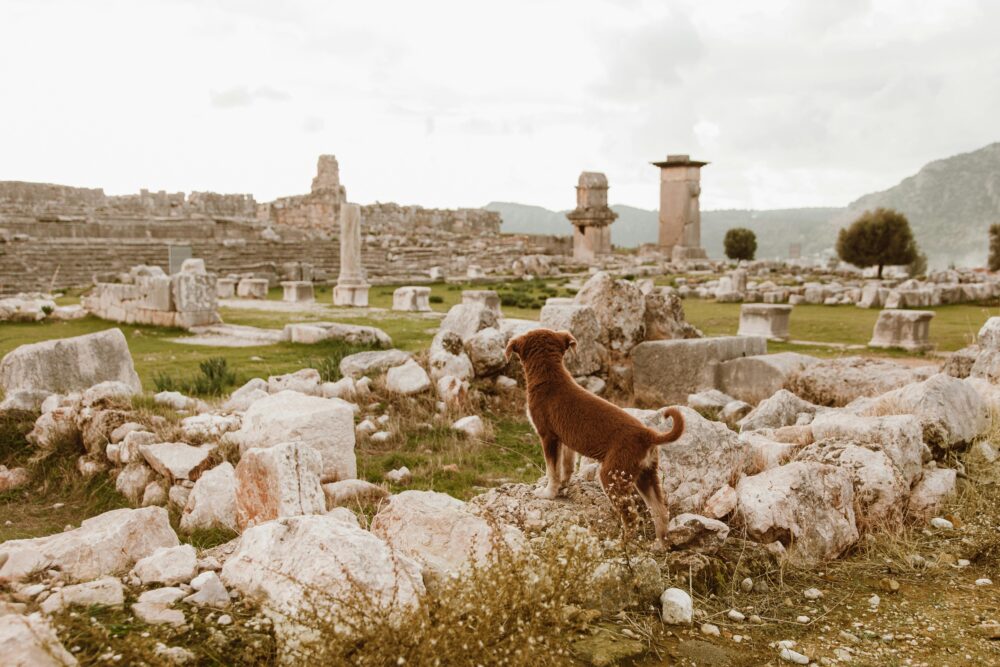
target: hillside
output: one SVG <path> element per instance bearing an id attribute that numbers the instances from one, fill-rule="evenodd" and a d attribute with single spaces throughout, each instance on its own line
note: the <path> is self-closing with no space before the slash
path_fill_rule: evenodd
<path id="1" fill-rule="evenodd" d="M 909 219 L 918 243 L 935 264 L 984 265 L 987 253 L 987 230 L 990 224 L 1000 223 L 1000 143 L 994 143 L 978 150 L 931 162 L 892 188 L 860 197 L 849 205 L 846 212 L 834 221 L 840 225 L 864 210 L 879 207 L 894 208 L 904 213 Z"/>

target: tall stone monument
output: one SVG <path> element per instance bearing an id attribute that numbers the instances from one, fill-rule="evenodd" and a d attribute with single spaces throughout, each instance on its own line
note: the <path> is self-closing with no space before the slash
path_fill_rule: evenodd
<path id="1" fill-rule="evenodd" d="M 360 206 L 355 204 L 345 204 L 340 207 L 340 273 L 333 294 L 333 305 L 367 307 L 369 286 L 366 280 L 361 260 L 361 214 Z"/>
<path id="2" fill-rule="evenodd" d="M 573 258 L 582 261 L 591 261 L 597 257 L 611 253 L 610 224 L 619 216 L 607 206 L 608 181 L 604 173 L 592 172 L 582 172 L 578 180 L 577 191 L 577 207 L 566 215 L 574 227 Z"/>
<path id="3" fill-rule="evenodd" d="M 651 163 L 660 169 L 660 199 L 658 244 L 661 250 L 670 255 L 672 260 L 703 259 L 707 256 L 701 245 L 700 222 L 700 168 L 708 164 L 707 162 L 694 161 L 687 155 L 669 155 L 665 161 Z"/>

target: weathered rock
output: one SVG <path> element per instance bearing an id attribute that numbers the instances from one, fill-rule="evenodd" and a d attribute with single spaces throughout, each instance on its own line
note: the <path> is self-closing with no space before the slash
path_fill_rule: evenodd
<path id="1" fill-rule="evenodd" d="M 935 372 L 933 367 L 910 367 L 889 360 L 861 357 L 844 357 L 819 361 L 810 365 L 789 378 L 786 388 L 807 401 L 824 406 L 843 406 L 860 397 L 874 397 L 908 384 L 926 379 Z"/>
<path id="2" fill-rule="evenodd" d="M 305 444 L 298 442 L 289 442 L 266 448 L 253 448 L 246 451 L 235 468 L 236 490 L 236 514 L 237 524 L 240 529 L 282 517 L 321 513 L 326 510 L 324 495 L 320 484 L 321 460 L 317 452 Z"/>
<path id="3" fill-rule="evenodd" d="M 186 411 L 196 409 L 198 403 L 196 399 L 187 396 L 177 391 L 162 391 L 154 394 L 154 402 L 158 405 L 170 408 L 176 411 Z"/>
<path id="4" fill-rule="evenodd" d="M 661 604 L 661 618 L 663 622 L 672 625 L 689 625 L 692 623 L 693 611 L 693 601 L 688 593 L 678 588 L 668 588 L 663 593 L 660 600 Z"/>
<path id="5" fill-rule="evenodd" d="M 197 442 L 217 439 L 226 433 L 237 430 L 241 424 L 240 415 L 224 415 L 208 413 L 203 413 L 185 418 L 181 420 L 180 426 L 185 438 Z"/>
<path id="6" fill-rule="evenodd" d="M 137 561 L 133 569 L 143 585 L 157 584 L 170 586 L 176 584 L 189 582 L 197 572 L 197 554 L 194 548 L 189 543 L 175 546 L 158 548 L 150 555 Z"/>
<path id="7" fill-rule="evenodd" d="M 331 481 L 357 477 L 357 466 L 355 452 L 354 412 L 348 403 L 339 400 L 308 396 L 296 392 L 284 391 L 255 402 L 245 413 L 240 430 L 226 435 L 239 445 L 242 454 L 255 447 L 266 447 L 293 441 L 302 442 L 317 451 L 322 459 L 322 481 Z"/>
<path id="8" fill-rule="evenodd" d="M 77 425 L 80 430 L 80 439 L 88 453 L 95 457 L 104 452 L 112 433 L 131 418 L 130 413 L 122 410 L 107 409 L 83 408 L 77 415 Z"/>
<path id="9" fill-rule="evenodd" d="M 392 548 L 421 562 L 426 570 L 439 576 L 459 573 L 472 564 L 483 565 L 489 563 L 498 549 L 505 548 L 517 551 L 523 550 L 527 544 L 521 531 L 511 526 L 499 524 L 493 525 L 466 509 L 465 503 L 446 494 L 429 491 L 408 490 L 393 496 L 371 521 L 371 532 L 386 541 Z"/>
<path id="10" fill-rule="evenodd" d="M 732 429 L 737 429 L 740 422 L 753 410 L 753 406 L 740 400 L 735 400 L 726 404 L 720 412 L 718 416 L 719 420 Z"/>
<path id="11" fill-rule="evenodd" d="M 592 572 L 584 601 L 587 607 L 597 609 L 609 615 L 616 614 L 624 609 L 639 607 L 645 609 L 656 601 L 663 588 L 663 577 L 658 563 L 655 558 L 642 554 L 634 554 L 627 558 L 614 558 L 601 561 Z"/>
<path id="12" fill-rule="evenodd" d="M 816 440 L 834 440 L 853 443 L 884 452 L 900 472 L 908 489 L 921 473 L 924 451 L 922 428 L 918 419 L 912 415 L 895 415 L 880 417 L 861 417 L 846 411 L 828 411 L 817 415 L 810 426 Z"/>
<path id="13" fill-rule="evenodd" d="M 672 514 L 691 513 L 703 513 L 705 503 L 715 492 L 728 484 L 742 473 L 748 453 L 747 447 L 739 441 L 738 436 L 723 424 L 707 420 L 690 408 L 680 406 L 685 425 L 683 434 L 677 441 L 659 446 L 660 470 L 668 505 Z M 651 428 L 660 431 L 670 430 L 670 420 L 663 416 L 662 412 L 627 409 L 627 411 Z"/>
<path id="14" fill-rule="evenodd" d="M 250 380 L 237 390 L 233 391 L 226 403 L 223 405 L 223 409 L 230 411 L 244 411 L 248 409 L 252 403 L 263 398 L 267 397 L 268 393 L 267 389 L 268 385 L 266 381 L 260 378 L 255 378 Z"/>
<path id="15" fill-rule="evenodd" d="M 759 337 L 731 337 L 653 341 L 641 343 L 631 350 L 634 372 L 633 376 L 634 392 L 637 400 L 652 405 L 676 404 L 684 401 L 688 395 L 717 387 L 718 368 L 721 363 L 736 358 L 766 353 L 766 340 Z"/>
<path id="16" fill-rule="evenodd" d="M 736 508 L 738 500 L 735 489 L 731 485 L 726 485 L 715 492 L 706 502 L 704 508 L 706 515 L 712 518 L 720 519 L 732 513 Z"/>
<path id="17" fill-rule="evenodd" d="M 168 502 L 168 493 L 167 489 L 168 485 L 166 480 L 156 480 L 148 484 L 143 492 L 140 504 L 142 507 L 155 506 L 165 506 Z"/>
<path id="18" fill-rule="evenodd" d="M 60 407 L 49 412 L 43 413 L 36 421 L 33 429 L 25 438 L 38 449 L 40 454 L 50 453 L 58 450 L 65 446 L 68 451 L 72 451 L 81 446 L 81 434 L 76 418 L 76 413 L 72 408 Z"/>
<path id="19" fill-rule="evenodd" d="M 84 407 L 103 407 L 111 405 L 130 402 L 132 396 L 138 393 L 134 386 L 117 380 L 107 380 L 99 383 L 85 390 L 80 397 L 80 405 Z"/>
<path id="20" fill-rule="evenodd" d="M 284 339 L 294 343 L 313 344 L 330 340 L 338 340 L 354 345 L 360 345 L 377 347 L 383 349 L 388 349 L 392 347 L 392 340 L 385 332 L 377 327 L 333 322 L 315 321 L 307 323 L 296 323 L 286 324 L 281 335 Z"/>
<path id="21" fill-rule="evenodd" d="M 458 405 L 462 403 L 468 395 L 470 386 L 468 382 L 451 375 L 446 375 L 439 378 L 436 383 L 437 394 L 439 399 L 447 405 L 452 406 Z"/>
<path id="22" fill-rule="evenodd" d="M 198 478 L 186 499 L 180 519 L 180 530 L 186 533 L 201 529 L 216 529 L 237 530 L 236 509 L 236 477 L 234 467 L 228 462 L 224 462 L 205 472 Z"/>
<path id="23" fill-rule="evenodd" d="M 676 292 L 667 288 L 657 288 L 644 295 L 644 306 L 645 340 L 664 340 L 694 338 L 702 338 L 702 333 L 696 328 L 685 320 L 682 300 Z"/>
<path id="24" fill-rule="evenodd" d="M 321 394 L 324 398 L 336 398 L 348 401 L 354 400 L 356 393 L 356 389 L 354 379 L 349 377 L 344 377 L 335 382 L 327 382 L 322 384 L 320 388 Z"/>
<path id="25" fill-rule="evenodd" d="M 38 612 L 26 616 L 15 614 L 0 615 L 0 653 L 3 657 L 4 664 L 13 667 L 67 667 L 79 665 L 77 659 L 65 649 L 49 621 Z"/>
<path id="26" fill-rule="evenodd" d="M 143 497 L 146 487 L 155 480 L 155 472 L 143 462 L 137 461 L 128 464 L 118 475 L 115 482 L 116 490 L 127 498 L 134 504 L 139 504 Z"/>
<path id="27" fill-rule="evenodd" d="M 792 352 L 785 352 L 773 354 L 764 354 L 744 357 L 722 362 L 718 367 L 718 387 L 731 396 L 754 405 L 771 396 L 784 387 L 790 377 L 819 360 L 817 357 Z"/>
<path id="28" fill-rule="evenodd" d="M 392 392 L 404 395 L 412 395 L 424 392 L 431 388 L 431 381 L 426 371 L 416 362 L 411 359 L 401 365 L 389 369 L 386 375 L 386 388 Z"/>
<path id="29" fill-rule="evenodd" d="M 139 451 L 147 463 L 157 472 L 165 477 L 172 483 L 179 480 L 195 480 L 210 462 L 210 458 L 215 449 L 212 445 L 196 447 L 183 443 L 159 443 L 148 445 L 140 445 Z"/>
<path id="30" fill-rule="evenodd" d="M 361 352 L 346 356 L 341 361 L 339 367 L 341 374 L 345 377 L 350 377 L 356 379 L 366 375 L 376 375 L 388 369 L 403 364 L 412 357 L 410 353 L 396 349 L 369 351 Z"/>
<path id="31" fill-rule="evenodd" d="M 626 280 L 616 279 L 608 272 L 598 272 L 587 281 L 574 298 L 574 303 L 590 306 L 594 311 L 601 329 L 600 342 L 613 352 L 624 354 L 645 338 L 645 297 L 640 289 L 633 283 Z"/>
<path id="32" fill-rule="evenodd" d="M 741 431 L 750 431 L 762 429 L 774 429 L 799 423 L 800 416 L 805 415 L 808 420 L 816 413 L 818 406 L 811 404 L 786 390 L 781 389 L 771 397 L 763 401 L 740 422 Z"/>
<path id="33" fill-rule="evenodd" d="M 270 376 L 267 381 L 267 391 L 272 394 L 288 390 L 310 395 L 319 395 L 322 381 L 318 370 L 307 368 L 292 373 L 276 376 Z"/>
<path id="34" fill-rule="evenodd" d="M 25 391 L 20 391 L 8 394 L 0 404 L 0 412 L 11 411 L 15 410 L 29 412 L 39 413 L 43 404 L 48 397 L 53 395 L 52 393 L 44 390 L 29 390 Z"/>
<path id="35" fill-rule="evenodd" d="M 328 510 L 337 507 L 354 505 L 366 502 L 377 502 L 389 497 L 389 492 L 386 488 L 364 480 L 353 479 L 324 484 L 322 488 L 326 499 L 326 506 Z"/>
<path id="36" fill-rule="evenodd" d="M 229 594 L 218 575 L 212 571 L 206 571 L 193 578 L 190 583 L 191 587 L 197 592 L 184 598 L 186 603 L 202 607 L 210 607 L 218 609 L 223 609 L 229 606 L 230 602 Z"/>
<path id="37" fill-rule="evenodd" d="M 482 419 L 477 415 L 471 415 L 457 420 L 452 424 L 452 428 L 465 434 L 471 438 L 482 438 L 485 433 L 485 427 Z"/>
<path id="38" fill-rule="evenodd" d="M 717 552 L 728 536 L 730 527 L 718 520 L 695 514 L 684 513 L 678 515 L 671 519 L 667 527 L 667 541 L 675 548 L 710 554 Z"/>
<path id="39" fill-rule="evenodd" d="M 749 336 L 762 336 L 768 339 L 786 341 L 790 337 L 789 328 L 790 317 L 793 307 L 789 305 L 748 303 L 741 306 L 738 335 Z"/>
<path id="40" fill-rule="evenodd" d="M 115 328 L 100 332 L 69 338 L 52 340 L 20 346 L 6 355 L 0 362 L 0 390 L 8 395 L 21 391 L 40 390 L 65 394 L 75 391 L 83 391 L 103 381 L 112 380 L 123 382 L 137 393 L 141 392 L 141 383 L 135 371 L 124 334 L 119 329 Z"/>
<path id="41" fill-rule="evenodd" d="M 602 331 L 595 310 L 589 306 L 577 304 L 547 304 L 542 309 L 538 321 L 543 327 L 558 331 L 562 330 L 569 331 L 577 341 L 576 347 L 564 356 L 564 362 L 568 371 L 574 376 L 589 375 L 598 372 L 607 366 L 607 349 L 601 342 Z"/>
<path id="42" fill-rule="evenodd" d="M 931 319 L 936 315 L 933 311 L 887 309 L 881 311 L 874 327 L 872 339 L 868 342 L 869 347 L 884 348 L 899 348 L 909 351 L 924 351 L 934 348 L 929 338 L 929 328 Z"/>
<path id="43" fill-rule="evenodd" d="M 455 332 L 465 341 L 476 333 L 484 329 L 497 326 L 500 317 L 499 310 L 482 303 L 467 303 L 463 302 L 452 307 L 442 321 L 440 329 Z"/>
<path id="44" fill-rule="evenodd" d="M 562 535 L 576 525 L 600 537 L 614 537 L 620 534 L 621 524 L 599 484 L 591 480 L 575 482 L 565 489 L 566 496 L 552 500 L 535 497 L 536 486 L 529 484 L 506 484 L 489 490 L 472 498 L 467 505 L 468 510 L 516 527 L 529 534 L 543 534 L 552 531 Z"/>
<path id="45" fill-rule="evenodd" d="M 392 310 L 396 311 L 413 312 L 428 312 L 432 310 L 429 303 L 430 291 L 430 287 L 416 286 L 404 286 L 396 289 L 393 293 L 393 299 Z"/>
<path id="46" fill-rule="evenodd" d="M 926 470 L 911 490 L 907 512 L 908 517 L 915 519 L 925 519 L 934 515 L 940 510 L 944 502 L 955 492 L 957 473 L 954 469 L 937 468 Z"/>
<path id="47" fill-rule="evenodd" d="M 859 538 L 853 506 L 854 494 L 850 473 L 838 467 L 815 462 L 797 461 L 740 480 L 736 488 L 738 497 L 737 521 L 744 526 L 752 539 L 764 543 L 778 541 L 785 546 L 787 557 L 792 561 L 803 565 L 837 557 Z"/>
<path id="48" fill-rule="evenodd" d="M 3 465 L 0 465 L 0 493 L 2 493 L 18 489 L 28 485 L 31 480 L 31 474 L 27 468 L 21 467 L 10 469 Z"/>
<path id="49" fill-rule="evenodd" d="M 106 576 L 92 581 L 74 585 L 66 586 L 54 592 L 43 601 L 40 606 L 43 611 L 48 614 L 56 613 L 71 606 L 77 606 L 88 607 L 92 606 L 119 607 L 124 606 L 124 588 L 120 580 L 115 577 Z"/>
<path id="50" fill-rule="evenodd" d="M 443 377 L 451 376 L 463 381 L 468 380 L 474 377 L 475 371 L 471 360 L 464 350 L 464 343 L 460 335 L 450 330 L 442 330 L 434 337 L 428 356 L 428 363 L 431 377 L 435 380 L 439 380 Z"/>
<path id="51" fill-rule="evenodd" d="M 169 605 L 147 602 L 137 602 L 132 605 L 131 609 L 134 615 L 141 621 L 149 625 L 170 625 L 176 627 L 180 627 L 184 625 L 186 620 L 183 612 L 179 610 L 169 608 Z"/>
<path id="52" fill-rule="evenodd" d="M 687 405 L 708 419 L 714 420 L 718 420 L 719 414 L 725 406 L 734 400 L 732 397 L 716 389 L 711 389 L 688 395 L 687 400 Z"/>
<path id="53" fill-rule="evenodd" d="M 40 538 L 12 540 L 0 544 L 0 581 L 20 581 L 46 569 L 59 568 L 69 581 L 93 580 L 101 576 L 126 572 L 136 561 L 149 555 L 157 548 L 178 545 L 178 539 L 170 525 L 167 511 L 159 506 L 139 509 L 118 509 L 84 520 L 79 528 Z"/>
<path id="54" fill-rule="evenodd" d="M 487 377 L 498 374 L 503 371 L 507 364 L 505 349 L 507 340 L 503 333 L 493 327 L 480 330 L 465 341 L 465 350 L 472 363 L 476 377 Z"/>
<path id="55" fill-rule="evenodd" d="M 746 474 L 754 474 L 780 466 L 788 462 L 801 447 L 794 443 L 786 443 L 774 440 L 774 431 L 770 429 L 759 431 L 750 431 L 740 432 L 739 440 L 749 446 L 749 452 L 745 469 Z"/>
<path id="56" fill-rule="evenodd" d="M 386 610 L 414 608 L 424 591 L 420 565 L 409 557 L 395 552 L 381 539 L 358 527 L 330 516 L 315 515 L 282 518 L 252 527 L 242 535 L 237 549 L 223 566 L 221 577 L 224 584 L 259 604 L 276 623 L 276 632 L 283 641 L 292 641 L 307 629 L 296 623 L 305 617 L 314 621 L 338 623 L 346 618 L 356 622 L 365 622 L 351 606 L 336 603 L 345 600 L 359 600 L 361 595 Z"/>

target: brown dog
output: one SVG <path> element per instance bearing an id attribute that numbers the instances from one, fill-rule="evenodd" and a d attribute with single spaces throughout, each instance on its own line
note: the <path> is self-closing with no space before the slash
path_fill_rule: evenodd
<path id="1" fill-rule="evenodd" d="M 634 486 L 649 509 L 653 519 L 657 538 L 662 545 L 669 516 L 658 473 L 658 454 L 656 446 L 677 440 L 682 434 L 684 425 L 681 413 L 675 408 L 669 408 L 664 412 L 672 418 L 673 424 L 669 433 L 660 433 L 649 428 L 620 408 L 580 387 L 563 365 L 564 353 L 577 344 L 570 332 L 535 329 L 511 339 L 506 348 L 507 357 L 516 352 L 521 357 L 526 379 L 528 416 L 540 438 L 547 466 L 548 486 L 536 492 L 539 497 L 554 499 L 573 473 L 574 451 L 600 461 L 600 480 L 605 491 L 625 519 L 629 517 L 629 497 Z"/>

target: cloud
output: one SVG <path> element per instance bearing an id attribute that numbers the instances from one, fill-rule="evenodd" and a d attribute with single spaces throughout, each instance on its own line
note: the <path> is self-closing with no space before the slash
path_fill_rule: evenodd
<path id="1" fill-rule="evenodd" d="M 213 107 L 224 109 L 250 106 L 259 100 L 272 101 L 286 101 L 291 99 L 291 95 L 286 92 L 267 86 L 261 86 L 252 90 L 246 86 L 237 86 L 220 91 L 213 90 L 209 92 L 210 102 Z"/>
<path id="2" fill-rule="evenodd" d="M 302 129 L 307 133 L 317 133 L 323 130 L 325 126 L 325 121 L 321 117 L 309 115 L 302 121 Z"/>

